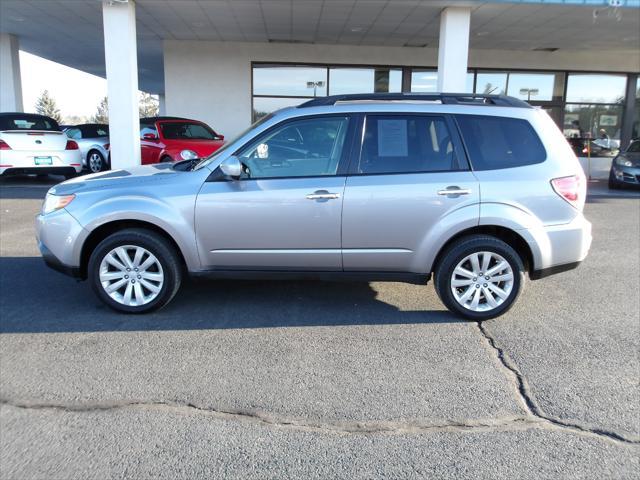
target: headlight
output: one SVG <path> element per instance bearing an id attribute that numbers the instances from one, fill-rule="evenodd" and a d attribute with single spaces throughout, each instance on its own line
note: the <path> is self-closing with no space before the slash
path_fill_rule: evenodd
<path id="1" fill-rule="evenodd" d="M 631 161 L 626 158 L 622 156 L 620 156 L 616 158 L 615 163 L 620 166 L 630 167 L 633 165 Z"/>
<path id="2" fill-rule="evenodd" d="M 190 150 L 184 150 L 180 152 L 180 157 L 184 160 L 193 160 L 198 159 L 198 155 L 194 151 Z"/>
<path id="3" fill-rule="evenodd" d="M 67 195 L 56 195 L 47 193 L 42 209 L 42 214 L 45 215 L 47 214 L 63 208 L 70 204 L 73 199 L 75 198 L 75 194 Z"/>

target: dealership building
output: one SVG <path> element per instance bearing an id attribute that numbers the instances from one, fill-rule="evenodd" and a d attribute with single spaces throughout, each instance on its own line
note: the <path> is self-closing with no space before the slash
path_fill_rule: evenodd
<path id="1" fill-rule="evenodd" d="M 350 93 L 387 92 L 440 92 L 509 94 L 545 109 L 568 137 L 605 137 L 625 145 L 640 135 L 640 0 L 437 1 L 413 0 L 63 0 L 36 1 L 2 0 L 0 4 L 0 111 L 22 111 L 19 49 L 107 79 L 113 165 L 117 167 L 139 163 L 138 89 L 159 95 L 162 114 L 203 120 L 229 139 L 247 128 L 256 119 L 279 108 L 296 105 L 316 96 Z"/>

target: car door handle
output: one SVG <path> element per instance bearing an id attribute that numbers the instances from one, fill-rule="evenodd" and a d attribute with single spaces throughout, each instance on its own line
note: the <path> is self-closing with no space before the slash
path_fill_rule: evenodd
<path id="1" fill-rule="evenodd" d="M 450 186 L 445 189 L 441 190 L 438 190 L 436 194 L 446 196 L 451 196 L 455 195 L 457 196 L 462 195 L 466 195 L 471 194 L 471 189 L 462 189 L 456 186 Z"/>
<path id="2" fill-rule="evenodd" d="M 340 197 L 340 195 L 336 193 L 331 193 L 325 190 L 318 190 L 314 192 L 314 193 L 306 195 L 306 198 L 310 200 L 319 200 L 336 199 Z"/>

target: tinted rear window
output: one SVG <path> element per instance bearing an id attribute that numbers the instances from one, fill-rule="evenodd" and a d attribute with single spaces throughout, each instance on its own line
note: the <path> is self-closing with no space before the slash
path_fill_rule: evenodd
<path id="1" fill-rule="evenodd" d="M 484 116 L 458 115 L 457 120 L 474 170 L 492 170 L 525 166 L 544 162 L 546 158 L 546 152 L 538 136 L 530 124 L 525 120 L 512 118 Z"/>
<path id="2" fill-rule="evenodd" d="M 34 116 L 30 115 L 4 115 L 0 117 L 0 130 L 4 131 L 9 130 L 28 130 L 61 131 L 58 125 L 54 120 L 47 117 Z"/>

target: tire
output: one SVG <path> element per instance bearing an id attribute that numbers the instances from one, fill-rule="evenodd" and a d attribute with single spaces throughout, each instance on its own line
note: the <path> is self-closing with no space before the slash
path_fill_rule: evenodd
<path id="1" fill-rule="evenodd" d="M 520 295 L 525 283 L 525 270 L 523 262 L 518 254 L 511 246 L 495 237 L 484 235 L 473 235 L 456 240 L 442 255 L 436 267 L 434 285 L 439 298 L 450 311 L 466 319 L 479 322 L 502 315 L 510 309 Z M 486 273 L 474 271 L 471 258 L 474 254 L 479 254 L 477 258 L 479 270 L 483 267 L 484 253 L 490 259 L 489 272 L 506 261 L 508 267 L 497 270 L 487 279 L 480 280 L 478 276 L 472 277 L 453 272 L 461 265 L 466 273 Z M 473 301 L 478 297 L 477 307 L 473 308 Z M 459 286 L 455 287 L 455 295 L 453 285 L 454 280 Z M 465 293 L 470 295 L 465 300 Z M 490 304 L 489 297 L 495 305 Z M 507 279 L 511 273 L 511 280 Z"/>
<path id="2" fill-rule="evenodd" d="M 108 166 L 105 160 L 103 155 L 97 150 L 91 150 L 87 155 L 87 159 L 86 161 L 88 170 L 92 173 L 97 173 L 108 169 Z"/>
<path id="3" fill-rule="evenodd" d="M 91 255 L 88 266 L 88 278 L 95 293 L 106 305 L 119 312 L 140 314 L 160 309 L 170 302 L 177 292 L 182 281 L 183 269 L 178 253 L 171 243 L 156 233 L 148 230 L 132 228 L 116 232 L 100 242 Z M 124 251 L 131 264 L 126 265 L 119 253 Z M 120 260 L 120 268 L 109 262 L 107 258 Z M 109 294 L 105 289 L 109 286 L 119 287 Z M 135 256 L 139 248 L 145 251 L 139 259 Z M 149 266 L 139 271 L 134 268 L 143 267 L 149 262 Z M 127 303 L 127 291 L 130 291 L 129 299 Z M 116 252 L 117 247 L 122 250 Z M 122 282 L 120 286 L 115 284 Z"/>
<path id="4" fill-rule="evenodd" d="M 608 188 L 612 190 L 620 189 L 622 187 L 621 186 L 615 179 L 612 172 L 611 171 L 609 176 L 608 183 Z"/>

